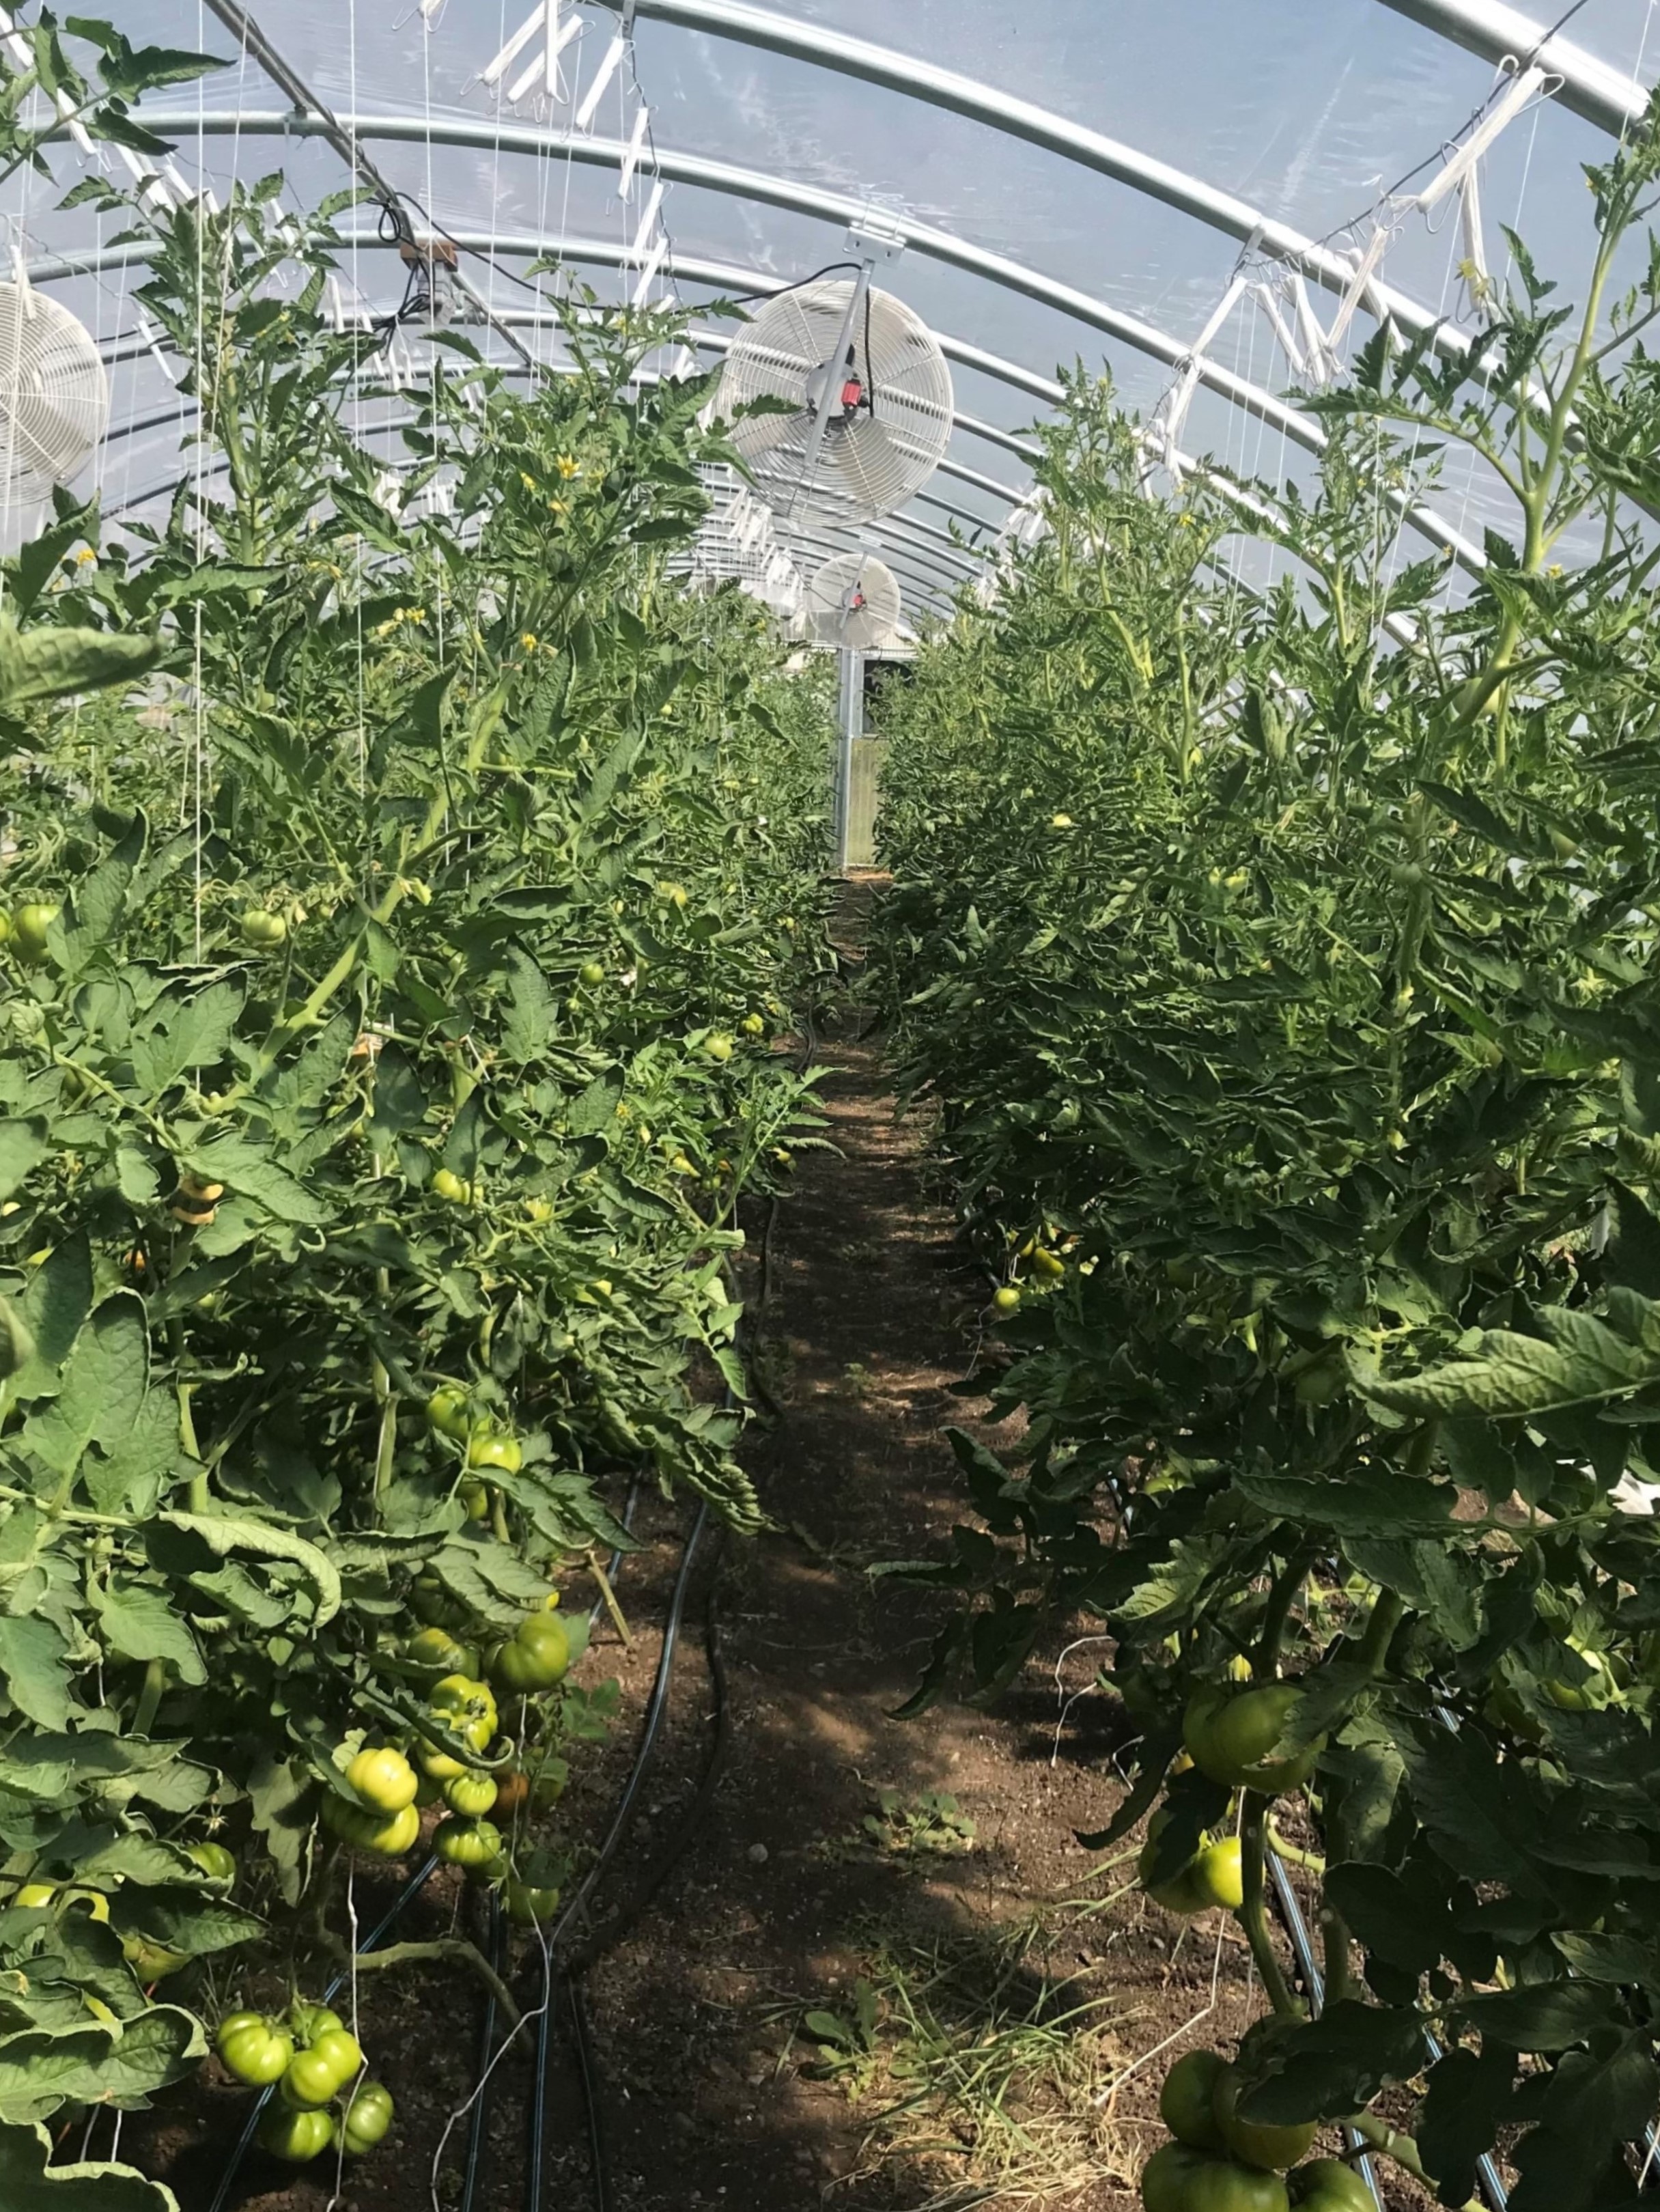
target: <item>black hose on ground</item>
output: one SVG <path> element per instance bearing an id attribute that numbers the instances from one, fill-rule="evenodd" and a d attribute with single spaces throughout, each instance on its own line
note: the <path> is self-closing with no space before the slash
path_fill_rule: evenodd
<path id="1" fill-rule="evenodd" d="M 1304 1917 L 1284 1863 L 1272 1847 L 1268 1853 L 1268 1870 L 1301 1978 L 1309 1996 L 1311 2013 L 1317 2018 L 1324 2005 L 1324 1983 Z M 1353 2161 L 1364 2182 L 1382 2212 L 1385 2212 L 1385 2202 L 1370 2157 L 1363 2155 Z M 1362 2140 L 1354 2130 L 1344 2129 L 1347 2147 L 1353 2153 Z M 1503 2212 L 1502 2193 L 1495 2212 Z"/>
<path id="2" fill-rule="evenodd" d="M 727 1681 L 718 1612 L 721 1553 L 717 1553 L 705 1613 L 705 1646 L 714 1698 L 714 1738 L 696 1791 L 679 1818 L 667 1847 L 648 1869 L 645 1880 L 628 1903 L 578 1946 L 565 1963 L 564 1972 L 573 1984 L 610 1951 L 645 1913 L 690 1848 L 712 1805 L 731 1751 L 732 1730 Z"/>
<path id="3" fill-rule="evenodd" d="M 597 2057 L 594 2050 L 585 1994 L 580 1979 L 569 1978 L 564 1984 L 570 2008 L 573 2039 L 581 2074 L 588 2126 L 593 2212 L 611 2212 L 612 2199 L 610 2185 L 610 2154 L 604 2119 Z"/>
<path id="4" fill-rule="evenodd" d="M 478 2046 L 477 2090 L 471 2115 L 461 2201 L 461 2212 L 471 2212 L 482 2179 L 491 2076 L 489 2072 L 494 2048 L 497 2003 L 493 1990 L 487 1996 Z M 492 1889 L 489 1900 L 488 1957 L 492 1968 L 499 1975 L 503 1966 L 504 1943 L 502 1907 L 499 1893 Z"/>
<path id="5" fill-rule="evenodd" d="M 667 1618 L 654 1686 L 631 1767 L 611 1824 L 594 1861 L 548 1940 L 549 1970 L 569 1980 L 556 1956 L 562 1936 L 583 1911 L 632 1826 L 635 1807 L 666 1713 L 691 1571 L 708 1516 L 708 1504 L 702 1504 L 686 1540 Z M 534 2086 L 532 2093 L 526 2197 L 526 2212 L 542 2212 L 546 2148 L 546 2109 L 552 2041 L 550 2002 L 544 2010 L 539 2022 Z M 597 2081 L 590 2102 L 590 2135 L 596 2147 L 604 2144 L 597 2118 Z M 595 2191 L 603 2192 L 607 2185 L 606 2177 L 596 2169 Z"/>

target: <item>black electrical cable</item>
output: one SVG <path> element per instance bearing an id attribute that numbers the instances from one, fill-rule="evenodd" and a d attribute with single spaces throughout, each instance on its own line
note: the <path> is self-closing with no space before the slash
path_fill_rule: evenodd
<path id="1" fill-rule="evenodd" d="M 571 2014 L 573 2040 L 581 2076 L 588 2127 L 593 2212 L 611 2212 L 612 2199 L 609 2184 L 610 2156 L 600 2095 L 597 2055 L 594 2050 L 585 1994 L 580 1978 L 571 1978 L 564 1984 Z"/>
<path id="2" fill-rule="evenodd" d="M 860 269 L 863 264 L 854 261 L 842 260 L 826 265 L 806 276 L 784 286 L 745 293 L 719 295 L 720 301 L 727 304 L 745 305 L 756 301 L 766 301 L 782 297 L 807 287 L 830 275 L 847 270 Z"/>
<path id="3" fill-rule="evenodd" d="M 493 2083 L 490 2071 L 496 2007 L 493 1994 L 488 2001 L 480 2047 L 479 2081 L 472 2112 L 460 2212 L 472 2212 L 482 2171 L 482 2151 Z M 491 1962 L 499 1974 L 503 1964 L 504 1935 L 498 1894 L 492 1892 L 490 1929 L 492 1945 Z M 622 1520 L 623 1529 L 630 1534 L 643 1479 L 637 1472 L 629 1487 Z M 545 2059 L 549 2008 L 544 2007 L 538 2020 L 538 2077 Z M 613 1552 L 606 1572 L 614 1583 L 626 1554 L 620 1544 Z M 605 1608 L 603 1595 L 595 1600 L 588 1616 L 591 1629 Z"/>
<path id="4" fill-rule="evenodd" d="M 478 2081 L 470 2122 L 461 2202 L 462 2212 L 471 2212 L 483 2172 L 490 2076 L 489 2071 L 493 2053 L 497 2003 L 493 1989 L 487 1996 L 479 2041 Z M 499 1977 L 503 1963 L 504 1942 L 500 1893 L 493 1889 L 489 1894 L 488 1957 L 494 1971 Z"/>
<path id="5" fill-rule="evenodd" d="M 1324 1984 L 1304 1917 L 1282 1861 L 1270 1846 L 1268 1856 L 1268 1869 L 1304 1984 L 1309 1995 L 1311 2013 L 1316 2019 L 1324 2008 Z M 1382 2212 L 1386 2212 L 1385 2202 L 1369 2156 L 1363 2155 L 1355 2161 L 1364 2182 Z M 1362 2141 L 1355 2131 L 1346 2128 L 1344 2132 L 1351 2151 Z M 1502 2194 L 1497 2212 L 1503 2212 Z"/>
<path id="6" fill-rule="evenodd" d="M 676 1830 L 667 1847 L 648 1869 L 642 1886 L 621 1909 L 577 1947 L 565 1963 L 565 1976 L 574 1984 L 612 1948 L 649 1906 L 696 1839 L 701 1822 L 709 1810 L 730 1754 L 732 1735 L 728 1688 L 718 1611 L 719 1568 L 725 1541 L 725 1531 L 711 1575 L 705 1617 L 705 1647 L 714 1698 L 714 1738 L 696 1791 L 677 1820 Z"/>
<path id="7" fill-rule="evenodd" d="M 660 1733 L 667 1703 L 690 1575 L 708 1516 L 708 1505 L 702 1503 L 685 1543 L 665 1628 L 654 1683 L 631 1767 L 610 1826 L 593 1863 L 548 1940 L 549 1971 L 561 1971 L 552 1964 L 562 1936 L 584 1910 L 632 1825 L 635 1804 Z M 526 2191 L 526 2212 L 542 2212 L 546 2143 L 546 2108 L 551 2045 L 551 2002 L 544 2008 L 539 2022 Z"/>

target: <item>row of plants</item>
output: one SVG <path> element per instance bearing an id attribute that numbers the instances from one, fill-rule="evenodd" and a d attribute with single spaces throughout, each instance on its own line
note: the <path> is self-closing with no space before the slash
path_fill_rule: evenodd
<path id="1" fill-rule="evenodd" d="M 1596 239 L 1578 302 L 1568 305 L 1512 240 L 1513 283 L 1468 349 L 1379 335 L 1344 388 L 1308 401 L 1330 441 L 1306 489 L 1194 482 L 1152 498 L 1137 426 L 1081 378 L 1045 439 L 1042 542 L 1009 556 L 993 605 L 966 605 L 891 704 L 880 838 L 897 884 L 879 915 L 874 979 L 904 1092 L 927 1115 L 995 1292 L 978 1386 L 1025 1430 L 1005 1459 L 957 1434 L 973 1516 L 921 1577 L 959 1594 L 915 1709 L 959 1683 L 995 1698 L 1043 1638 L 1083 1615 L 1116 1639 L 1110 1678 L 1133 1723 L 1132 1787 L 1091 1845 L 1145 1832 L 1143 1884 L 1171 1911 L 1231 1908 L 1248 1938 L 1268 2007 L 1236 2051 L 1184 2058 L 1164 2092 L 1171 2138 L 1141 2180 L 1149 2212 L 1345 2212 L 1365 2203 L 1359 2153 L 1460 2207 L 1496 2152 L 1517 2212 L 1607 2212 L 1637 2203 L 1660 2085 L 1656 1466 L 1660 1466 L 1660 883 L 1653 462 L 1660 422 L 1645 331 L 1660 314 L 1660 262 L 1646 226 L 1660 166 L 1653 116 L 1590 181 Z M 1404 549 L 1402 504 L 1459 483 L 1471 464 L 1515 514 L 1471 583 Z M 1283 1844 L 1317 1895 L 1326 2003 L 1316 2019 L 1269 1919 L 1268 1855 Z M 1350 2148 L 1310 2163 L 1316 2130 L 1342 2122 Z"/>
<path id="2" fill-rule="evenodd" d="M 278 2089 L 261 2141 L 288 2159 L 368 2151 L 393 2124 L 391 2100 L 319 1989 L 354 1961 L 339 1905 L 345 1872 L 427 1850 L 499 1888 L 513 1921 L 544 1927 L 570 1864 L 551 1820 L 572 1751 L 603 1731 L 607 1695 L 567 1681 L 587 1625 L 556 1607 L 570 1571 L 630 1541 L 618 1516 L 631 1482 L 695 1493 L 741 1530 L 760 1516 L 733 1452 L 747 1412 L 733 1270 L 739 1198 L 778 1188 L 818 1117 L 783 1038 L 818 984 L 829 715 L 813 680 L 788 678 L 762 616 L 736 592 L 695 597 L 666 573 L 707 511 L 701 467 L 726 453 L 702 384 L 638 376 L 678 335 L 673 317 L 567 310 L 564 373 L 516 385 L 454 329 L 431 337 L 431 375 L 401 402 L 392 456 L 366 427 L 391 404 L 374 334 L 337 333 L 324 307 L 345 198 L 296 216 L 277 176 L 178 211 L 124 200 L 94 173 L 68 195 L 145 251 L 141 304 L 172 347 L 200 420 L 163 519 L 116 526 L 65 494 L 44 533 L 3 564 L 0 733 L 9 762 L 0 839 L 0 2199 L 94 2208 L 173 2203 L 123 2166 L 50 2165 L 52 2136 L 79 2106 L 136 2107 L 217 2050 L 239 2079 Z M 0 59 L 0 152 L 44 166 L 38 94 L 123 127 L 102 65 L 126 96 L 210 65 L 47 19 L 24 29 L 34 70 Z"/>

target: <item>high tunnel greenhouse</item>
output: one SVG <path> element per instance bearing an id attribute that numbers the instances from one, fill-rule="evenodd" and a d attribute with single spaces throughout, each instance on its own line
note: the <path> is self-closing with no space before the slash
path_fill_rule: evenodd
<path id="1" fill-rule="evenodd" d="M 1660 2180 L 1660 100 L 1656 0 L 109 0 L 92 16 L 7 0 L 0 33 L 0 2212 L 1642 2212 Z"/>

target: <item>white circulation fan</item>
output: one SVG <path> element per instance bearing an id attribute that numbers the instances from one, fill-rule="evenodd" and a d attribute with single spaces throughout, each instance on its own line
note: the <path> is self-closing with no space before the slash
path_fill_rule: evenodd
<path id="1" fill-rule="evenodd" d="M 58 302 L 24 283 L 0 283 L 0 501 L 9 505 L 46 500 L 56 485 L 67 483 L 87 464 L 103 437 L 109 415 L 109 382 L 95 343 L 84 325 Z"/>
<path id="2" fill-rule="evenodd" d="M 818 643 L 847 652 L 875 653 L 893 642 L 898 634 L 903 602 L 899 583 L 887 566 L 872 554 L 849 553 L 830 560 L 808 581 L 803 603 L 812 635 Z"/>
<path id="3" fill-rule="evenodd" d="M 927 326 L 899 298 L 871 287 L 867 269 L 855 280 L 820 280 L 783 293 L 763 307 L 732 346 L 722 376 L 716 410 L 729 418 L 744 404 L 763 398 L 788 402 L 788 411 L 763 413 L 734 423 L 731 439 L 767 502 L 782 515 L 828 517 L 845 526 L 871 522 L 903 507 L 933 476 L 950 442 L 953 419 L 953 386 L 944 354 Z"/>

